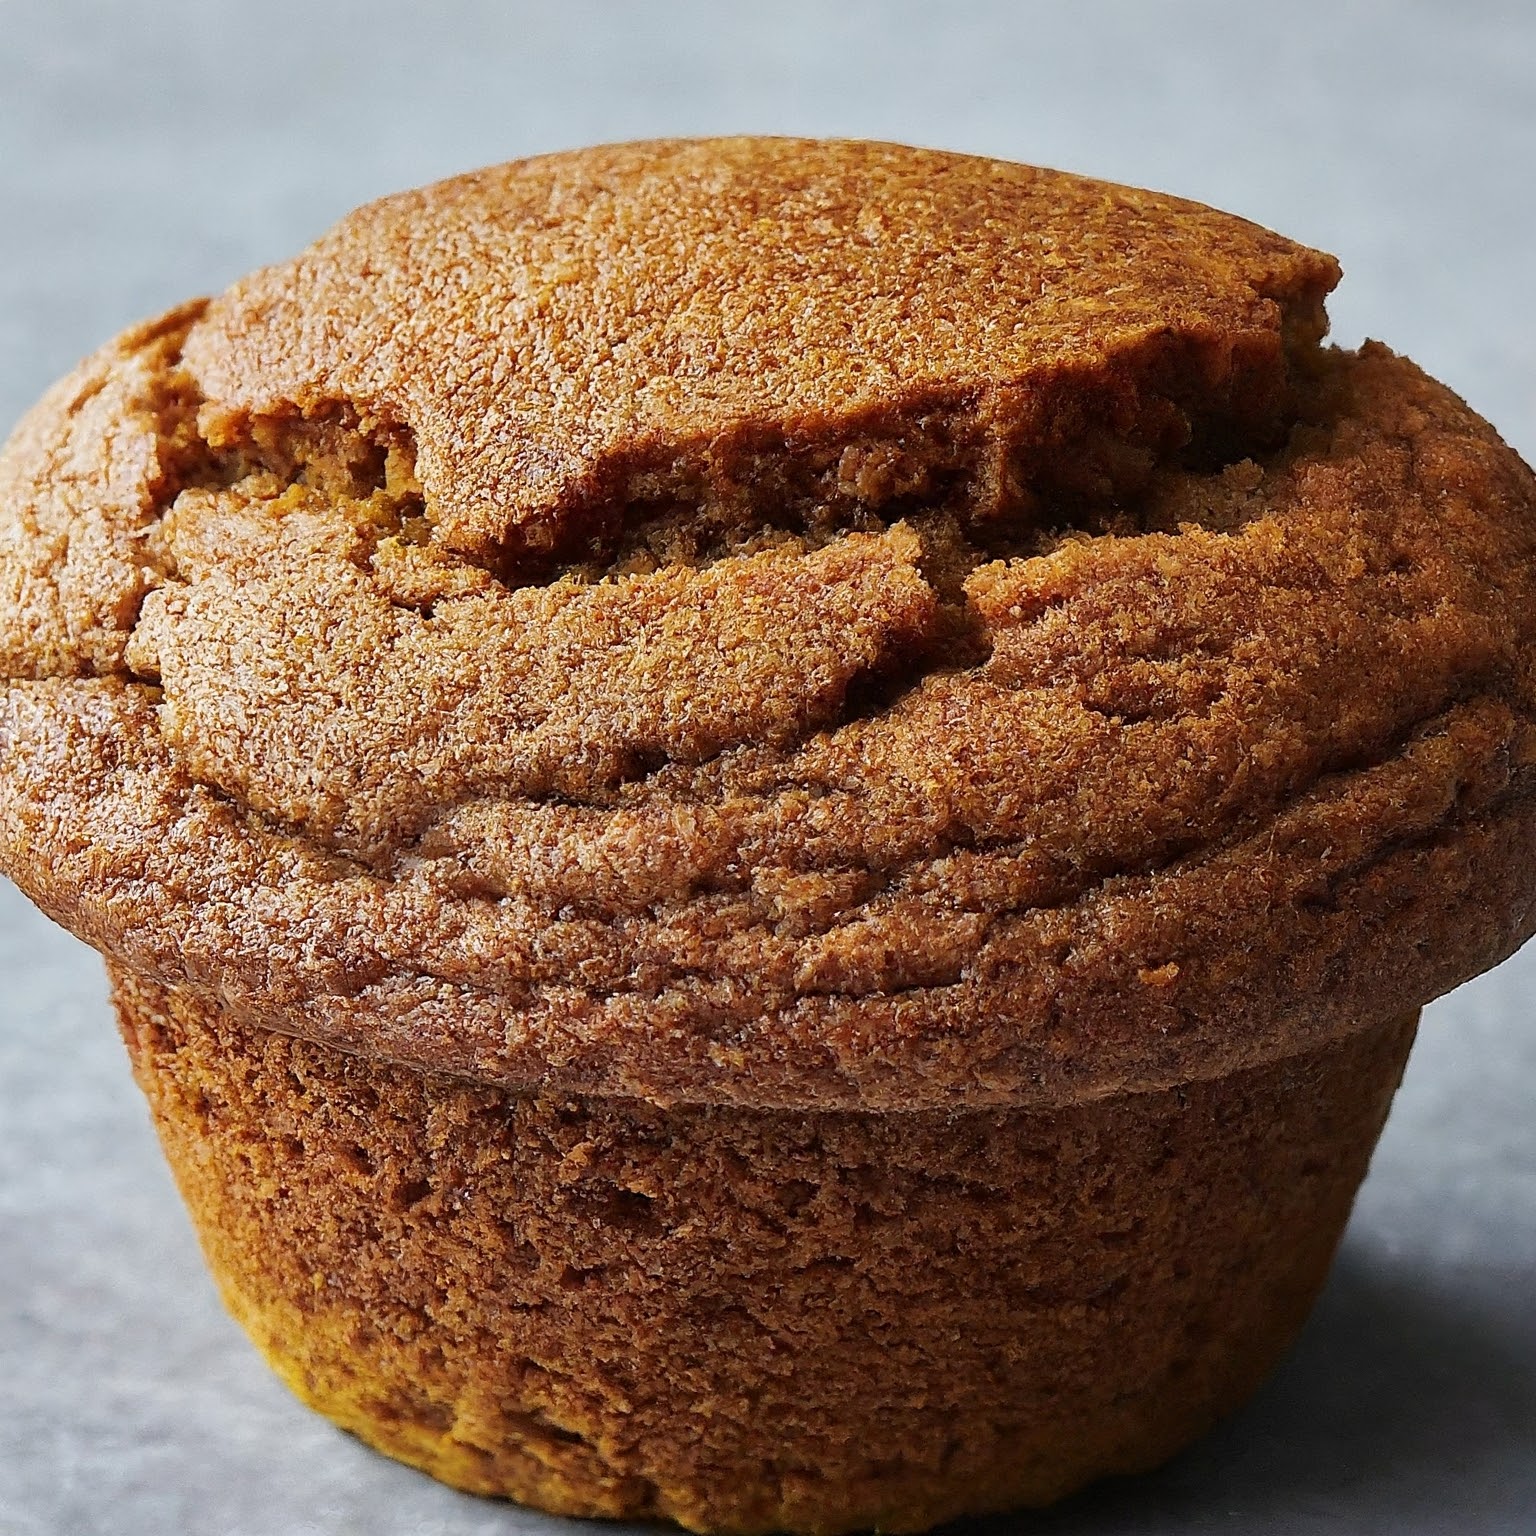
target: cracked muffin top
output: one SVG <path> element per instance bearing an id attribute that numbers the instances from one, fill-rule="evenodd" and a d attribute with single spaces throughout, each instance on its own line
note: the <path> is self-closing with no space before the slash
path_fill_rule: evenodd
<path id="1" fill-rule="evenodd" d="M 1014 164 L 866 143 L 747 139 L 630 145 L 525 160 L 362 208 L 302 255 L 118 338 L 44 396 L 0 456 L 0 864 L 45 910 L 117 961 L 260 1024 L 416 1066 L 507 1084 L 707 1103 L 893 1109 L 1062 1101 L 1222 1074 L 1403 1013 L 1505 956 L 1536 926 L 1536 480 L 1457 397 L 1387 350 L 1322 347 L 1333 259 L 1193 203 Z"/>

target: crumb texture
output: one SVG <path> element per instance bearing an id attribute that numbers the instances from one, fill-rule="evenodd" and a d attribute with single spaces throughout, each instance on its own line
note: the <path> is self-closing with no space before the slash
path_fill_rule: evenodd
<path id="1" fill-rule="evenodd" d="M 226 1021 L 191 998 L 117 975 L 118 1016 L 168 1154 L 230 1308 L 297 1395 L 380 1449 L 460 1486 L 568 1514 L 675 1520 L 698 1532 L 918 1531 L 961 1515 L 1055 1500 L 1096 1476 L 1156 1466 L 1248 1396 L 1286 1347 L 1320 1286 L 1413 1038 L 1411 1015 L 1225 1080 L 1058 1109 L 900 1115 L 756 1110 L 515 1095 L 398 1068 Z"/>
<path id="2" fill-rule="evenodd" d="M 792 1108 L 1051 1103 L 1223 1074 L 1411 1009 L 1505 955 L 1536 926 L 1536 481 L 1456 397 L 1383 348 L 1322 350 L 1332 259 L 1195 204 L 1042 170 L 881 145 L 731 140 L 623 146 L 506 165 L 361 209 L 301 256 L 118 339 L 44 397 L 0 458 L 0 865 L 57 918 L 125 964 L 258 1022 L 396 1061 L 508 1086 Z"/>

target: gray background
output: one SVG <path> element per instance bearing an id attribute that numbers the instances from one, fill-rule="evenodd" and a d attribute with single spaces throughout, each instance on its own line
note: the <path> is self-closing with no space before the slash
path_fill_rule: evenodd
<path id="1" fill-rule="evenodd" d="M 795 4 L 228 3 L 222 0 L 126 4 L 0 0 L 0 422 L 7 423 L 78 356 L 131 321 L 293 251 L 357 201 L 472 165 L 585 142 L 656 134 L 752 130 L 888 137 L 1027 159 L 1171 190 L 1238 211 L 1341 254 L 1348 276 L 1332 306 L 1338 338 L 1384 337 L 1455 386 L 1529 458 L 1536 457 L 1536 216 L 1536 6 L 1473 4 Z M 0 884 L 0 1531 L 6 1535 L 463 1536 L 581 1528 L 457 1495 L 374 1456 L 292 1403 L 220 1312 L 113 1036 L 97 961 Z M 1515 1533 L 1536 1530 L 1536 1034 L 1529 1026 L 1536 953 L 1467 987 L 1433 1008 L 1327 1294 L 1294 1356 L 1246 1413 L 1161 1474 L 1094 1493 L 1046 1516 L 991 1523 L 989 1532 Z"/>

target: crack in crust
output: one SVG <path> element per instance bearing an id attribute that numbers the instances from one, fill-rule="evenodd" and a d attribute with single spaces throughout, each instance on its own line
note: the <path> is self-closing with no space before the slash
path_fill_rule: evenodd
<path id="1" fill-rule="evenodd" d="M 1211 360 L 1189 337 L 1160 334 L 1098 378 L 1060 378 L 1033 408 L 1041 438 L 1007 444 L 997 423 L 968 415 L 920 418 L 907 438 L 824 444 L 813 459 L 759 446 L 750 482 L 712 481 L 680 466 L 628 476 L 629 503 L 582 508 L 470 553 L 451 547 L 416 476 L 414 434 L 333 398 L 256 415 L 226 412 L 204 398 L 182 359 L 198 310 L 128 337 L 98 363 L 89 399 L 108 389 L 153 461 L 128 528 L 134 587 L 118 607 L 125 636 L 108 669 L 155 688 L 162 728 L 195 777 L 287 825 L 381 867 L 455 805 L 487 795 L 600 805 L 671 764 L 701 766 L 748 744 L 788 749 L 829 728 L 883 715 L 930 677 L 974 672 L 990 659 L 991 629 L 973 599 L 971 578 L 982 564 L 1055 549 L 1074 533 L 1128 535 L 1140 527 L 1233 523 L 1241 491 L 1264 478 L 1254 460 L 1204 464 L 1218 442 L 1237 452 L 1237 425 L 1275 437 L 1278 399 L 1293 413 L 1317 388 L 1295 378 L 1252 401 L 1229 397 L 1245 365 Z M 326 772 L 323 741 L 336 709 L 395 723 Z M 324 571 L 324 624 L 292 603 Z M 67 407 L 66 435 L 89 439 L 76 402 Z M 445 722 L 422 759 L 422 718 Z M 376 667 L 359 677 L 352 657 L 372 654 Z M 700 668 L 699 651 L 714 646 L 717 665 Z"/>

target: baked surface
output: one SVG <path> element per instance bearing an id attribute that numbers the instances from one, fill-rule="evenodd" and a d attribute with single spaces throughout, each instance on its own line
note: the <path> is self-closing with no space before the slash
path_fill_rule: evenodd
<path id="1" fill-rule="evenodd" d="M 1289 1342 L 1320 1286 L 1413 1038 L 1411 1016 L 1219 1081 L 1053 1109 L 911 1114 L 772 1111 L 519 1095 L 403 1069 L 225 1020 L 192 998 L 116 973 L 118 1017 L 165 1148 L 230 1309 L 298 1395 L 382 1450 L 454 1484 L 570 1514 L 673 1519 L 699 1531 L 916 1531 L 961 1514 L 1054 1501 L 1096 1475 L 1153 1467 L 1249 1395 Z"/>
<path id="2" fill-rule="evenodd" d="M 303 256 L 120 338 L 53 389 L 0 456 L 0 864 L 46 910 L 119 962 L 258 1023 L 415 1066 L 512 1086 L 758 1106 L 902 1108 L 1056 1103 L 1225 1075 L 1406 1012 L 1508 954 L 1536 925 L 1532 712 L 1536 482 L 1463 402 L 1381 347 L 1353 356 L 1319 349 L 1333 260 L 1194 204 L 1024 167 L 877 145 L 740 140 L 624 146 L 503 166 L 361 209 Z"/>

